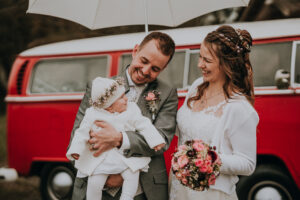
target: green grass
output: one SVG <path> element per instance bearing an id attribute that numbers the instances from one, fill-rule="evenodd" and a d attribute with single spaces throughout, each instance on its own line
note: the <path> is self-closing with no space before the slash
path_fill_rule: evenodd
<path id="1" fill-rule="evenodd" d="M 6 165 L 7 161 L 6 144 L 6 115 L 0 115 L 0 167 Z"/>

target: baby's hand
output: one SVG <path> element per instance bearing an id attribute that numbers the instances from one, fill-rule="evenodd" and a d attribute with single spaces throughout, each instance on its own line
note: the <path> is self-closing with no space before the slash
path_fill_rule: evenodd
<path id="1" fill-rule="evenodd" d="M 80 156 L 81 155 L 74 153 L 76 154 L 71 154 L 72 157 L 76 160 L 78 160 Z"/>
<path id="2" fill-rule="evenodd" d="M 163 144 L 160 144 L 154 147 L 154 150 L 157 151 L 161 150 L 165 145 L 165 143 L 161 143 Z"/>

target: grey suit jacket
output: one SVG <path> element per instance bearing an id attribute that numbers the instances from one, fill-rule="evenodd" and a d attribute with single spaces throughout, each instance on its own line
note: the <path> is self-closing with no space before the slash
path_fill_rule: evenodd
<path id="1" fill-rule="evenodd" d="M 168 180 L 163 152 L 168 149 L 175 132 L 176 122 L 176 116 L 178 104 L 177 90 L 171 87 L 159 80 L 152 81 L 154 82 L 149 83 L 140 96 L 137 103 L 141 110 L 142 114 L 150 119 L 161 135 L 162 135 L 166 142 L 164 149 L 157 152 L 150 148 L 143 137 L 139 134 L 135 132 L 126 131 L 130 142 L 130 149 L 123 150 L 126 157 L 137 156 L 135 157 L 144 156 L 151 157 L 151 161 L 149 165 L 149 169 L 147 173 L 141 171 L 140 178 L 140 182 L 145 195 L 148 200 L 168 200 Z M 152 120 L 151 114 L 146 106 L 145 94 L 152 90 L 156 90 L 162 93 L 160 95 L 161 100 L 158 106 L 158 111 L 155 117 L 155 120 Z M 91 84 L 88 84 L 87 89 L 79 108 L 74 124 L 69 145 L 70 145 L 75 131 L 79 126 L 83 118 L 85 111 L 89 106 L 89 99 L 91 95 Z M 77 200 L 81 200 L 85 199 L 86 187 L 87 178 L 76 178 L 74 185 L 73 195 L 72 199 Z M 123 76 L 125 80 L 125 84 L 126 94 L 129 90 L 128 81 L 124 71 L 121 76 Z M 119 199 L 119 194 L 116 198 L 112 198 L 104 193 L 102 199 Z"/>

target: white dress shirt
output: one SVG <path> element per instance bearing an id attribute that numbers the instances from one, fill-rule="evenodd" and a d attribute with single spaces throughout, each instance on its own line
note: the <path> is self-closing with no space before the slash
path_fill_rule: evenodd
<path id="1" fill-rule="evenodd" d="M 126 70 L 126 74 L 128 81 L 129 87 L 129 91 L 126 95 L 126 96 L 130 102 L 131 101 L 137 103 L 138 99 L 139 99 L 141 94 L 147 85 L 147 84 L 141 86 L 137 86 L 132 80 L 129 74 L 128 69 Z M 120 148 L 120 150 L 124 151 L 125 149 L 129 149 L 130 147 L 130 143 L 127 135 L 126 132 L 122 132 L 123 140 L 122 139 L 122 144 Z"/>

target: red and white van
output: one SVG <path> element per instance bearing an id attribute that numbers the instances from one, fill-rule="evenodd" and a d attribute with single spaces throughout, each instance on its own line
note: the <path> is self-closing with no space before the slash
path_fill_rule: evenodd
<path id="1" fill-rule="evenodd" d="M 8 84 L 7 105 L 7 139 L 9 166 L 16 169 L 20 175 L 29 176 L 38 174 L 41 178 L 41 193 L 45 199 L 64 199 L 70 197 L 74 176 L 74 169 L 65 156 L 66 151 L 77 110 L 84 93 L 87 82 L 98 76 L 114 76 L 125 66 L 131 62 L 131 51 L 134 45 L 139 43 L 145 35 L 144 33 L 129 34 L 83 39 L 57 43 L 36 47 L 23 52 L 18 56 L 13 65 Z M 248 177 L 241 177 L 237 189 L 240 199 L 260 199 L 275 196 L 290 200 L 298 198 L 300 185 L 300 49 L 300 18 L 292 19 L 231 24 L 236 28 L 247 29 L 254 39 L 254 44 L 251 54 L 251 59 L 254 70 L 254 77 L 256 100 L 255 105 L 260 117 L 257 135 L 257 167 L 255 173 Z M 176 43 L 176 52 L 173 59 L 166 70 L 161 74 L 160 78 L 178 88 L 179 100 L 180 107 L 186 95 L 186 90 L 197 77 L 202 76 L 197 68 L 197 63 L 200 44 L 208 32 L 214 30 L 217 26 L 198 27 L 177 29 L 163 31 L 170 35 Z M 170 149 L 165 153 L 167 169 L 170 167 L 170 154 L 174 149 L 178 138 L 174 138 Z M 283 85 L 276 85 L 280 80 Z"/>

